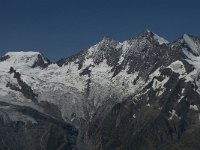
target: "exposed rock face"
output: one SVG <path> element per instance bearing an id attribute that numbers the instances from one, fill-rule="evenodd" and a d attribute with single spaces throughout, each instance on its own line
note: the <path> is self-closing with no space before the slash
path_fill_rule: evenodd
<path id="1" fill-rule="evenodd" d="M 51 63 L 39 53 L 31 52 L 8 53 L 0 59 L 0 101 L 5 102 L 13 107 L 2 107 L 4 113 L 0 125 L 0 131 L 3 132 L 5 128 L 11 133 L 13 139 L 20 143 L 19 149 L 31 149 L 31 146 L 22 143 L 16 139 L 25 140 L 30 139 L 32 143 L 36 143 L 32 149 L 41 149 L 41 138 L 47 138 L 42 143 L 43 149 L 70 149 L 93 150 L 109 150 L 116 149 L 121 150 L 172 149 L 176 150 L 181 149 L 199 149 L 200 131 L 199 125 L 200 121 L 200 84 L 199 80 L 200 64 L 200 38 L 188 35 L 185 35 L 174 42 L 170 43 L 147 29 L 145 32 L 132 39 L 122 42 L 115 41 L 109 38 L 105 38 L 94 46 L 75 55 L 59 61 L 55 64 Z M 5 120 L 6 116 L 12 116 L 13 112 L 19 115 L 7 122 Z M 6 136 L 1 138 L 8 142 L 11 139 Z M 17 122 L 23 122 L 18 128 Z M 12 133 L 17 130 L 21 133 Z M 40 131 L 35 134 L 35 130 Z M 3 141 L 2 146 L 6 145 Z"/>
<path id="2" fill-rule="evenodd" d="M 9 82 L 8 82 L 6 86 L 12 89 L 13 90 L 21 92 L 26 98 L 30 99 L 35 102 L 37 102 L 37 94 L 34 93 L 30 86 L 27 85 L 21 78 L 21 74 L 15 70 L 14 69 L 12 66 L 10 69 L 10 72 L 8 73 L 12 74 L 13 72 L 14 76 L 13 74 L 13 78 L 16 78 L 17 79 L 17 83 L 19 84 L 15 85 L 14 85 Z"/>
<path id="3" fill-rule="evenodd" d="M 10 58 L 9 57 L 8 55 L 4 55 L 6 56 L 2 56 L 0 59 L 0 62 L 4 61 Z"/>
<path id="4" fill-rule="evenodd" d="M 72 126 L 68 124 L 62 120 L 56 119 L 45 114 L 43 114 L 29 107 L 11 105 L 6 103 L 1 103 L 0 116 L 0 140 L 1 138 L 0 146 L 2 150 L 8 149 L 19 150 L 33 150 L 46 149 L 50 150 L 61 149 L 71 150 L 76 149 L 76 136 L 78 135 L 78 131 Z"/>
<path id="5" fill-rule="evenodd" d="M 94 117 L 88 128 L 87 136 L 89 139 L 89 144 L 91 149 L 136 149 L 134 150 L 143 149 L 198 149 L 199 144 L 196 141 L 196 136 L 199 135 L 199 116 L 198 107 L 200 103 L 200 95 L 194 90 L 195 86 L 192 82 L 187 82 L 183 79 L 179 79 L 179 74 L 173 72 L 168 68 L 162 70 L 160 76 L 152 79 L 152 80 L 138 95 L 130 97 L 123 102 L 116 105 L 109 110 L 106 105 L 99 109 L 101 110 Z M 163 89 L 159 84 L 165 82 Z M 189 141 L 185 141 L 188 135 L 191 139 Z M 193 132 L 197 132 L 195 136 L 193 138 Z M 165 77 L 169 77 L 167 82 Z M 106 113 L 100 114 L 105 111 L 108 111 Z M 156 83 L 158 88 L 155 89 Z"/>

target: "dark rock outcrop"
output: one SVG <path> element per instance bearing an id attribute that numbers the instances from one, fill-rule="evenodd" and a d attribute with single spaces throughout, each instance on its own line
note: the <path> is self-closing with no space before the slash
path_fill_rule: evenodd
<path id="1" fill-rule="evenodd" d="M 0 147 L 1 150 L 9 149 L 16 150 L 39 150 L 43 149 L 54 150 L 76 150 L 76 136 L 78 135 L 78 131 L 71 125 L 63 121 L 41 113 L 31 108 L 27 107 L 10 105 L 5 103 L 1 103 L 0 118 L 0 140 L 1 138 Z"/>
<path id="2" fill-rule="evenodd" d="M 34 101 L 35 102 L 37 102 L 37 94 L 34 93 L 30 86 L 27 85 L 21 78 L 21 76 L 19 72 L 16 72 L 13 67 L 10 67 L 10 71 L 9 72 L 10 74 L 14 74 L 13 77 L 14 78 L 16 78 L 18 83 L 18 85 L 11 84 L 9 81 L 6 86 L 13 90 L 18 91 L 20 91 L 25 97 Z"/>

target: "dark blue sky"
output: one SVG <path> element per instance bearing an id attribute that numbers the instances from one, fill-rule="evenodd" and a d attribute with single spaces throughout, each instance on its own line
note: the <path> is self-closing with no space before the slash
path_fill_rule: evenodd
<path id="1" fill-rule="evenodd" d="M 111 37 L 116 40 L 122 41 L 130 38 L 142 32 L 147 28 L 164 37 L 169 41 L 173 41 L 184 33 L 188 33 L 200 36 L 200 4 L 199 0 L 120 0 L 0 0 L 0 53 L 2 56 L 5 52 L 10 51 L 28 50 L 39 51 L 52 60 L 55 61 L 62 57 L 66 57 L 91 46 L 101 40 L 105 36 Z"/>

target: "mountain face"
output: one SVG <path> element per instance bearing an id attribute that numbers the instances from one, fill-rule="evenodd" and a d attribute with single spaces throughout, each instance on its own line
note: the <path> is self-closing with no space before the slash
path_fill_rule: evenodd
<path id="1" fill-rule="evenodd" d="M 101 41 L 87 50 L 84 50 L 68 58 L 59 60 L 57 63 L 52 63 L 40 53 L 36 52 L 9 52 L 0 58 L 0 134 L 2 141 L 0 144 L 1 149 L 60 149 L 113 150 L 117 149 L 121 150 L 166 149 L 178 150 L 199 149 L 200 131 L 200 115 L 199 111 L 200 103 L 200 83 L 199 79 L 200 65 L 200 38 L 185 34 L 172 44 L 151 31 L 147 30 L 134 38 L 121 42 L 116 41 L 106 37 Z"/>

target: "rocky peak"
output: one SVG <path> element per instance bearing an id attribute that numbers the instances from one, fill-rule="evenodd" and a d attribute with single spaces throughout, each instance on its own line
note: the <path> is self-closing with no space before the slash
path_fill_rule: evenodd
<path id="1" fill-rule="evenodd" d="M 109 48 L 116 48 L 117 46 L 120 42 L 114 40 L 108 37 L 103 37 L 103 38 L 97 45 L 96 43 L 96 48 L 97 52 L 99 50 L 109 50 Z"/>
<path id="2" fill-rule="evenodd" d="M 147 29 L 146 29 L 142 32 L 144 33 L 139 34 L 139 36 L 148 37 L 155 35 L 154 34 L 151 30 Z"/>
<path id="3" fill-rule="evenodd" d="M 165 39 L 162 37 L 161 37 L 152 31 L 151 31 L 148 29 L 146 29 L 143 33 L 139 34 L 140 35 L 136 38 L 142 39 L 146 39 L 150 41 L 151 42 L 157 42 L 161 45 L 164 44 L 168 44 L 169 42 Z"/>
<path id="4" fill-rule="evenodd" d="M 105 43 L 109 42 L 114 41 L 112 38 L 104 36 L 102 40 L 101 41 L 102 43 L 107 42 Z"/>

